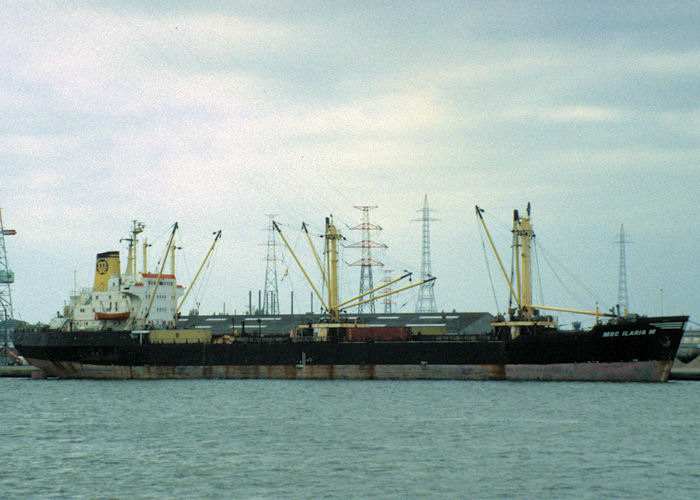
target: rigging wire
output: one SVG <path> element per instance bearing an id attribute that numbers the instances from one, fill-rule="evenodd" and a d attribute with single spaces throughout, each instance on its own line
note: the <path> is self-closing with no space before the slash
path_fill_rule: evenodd
<path id="1" fill-rule="evenodd" d="M 219 249 L 218 244 L 212 252 L 209 258 L 206 263 L 204 270 L 203 275 L 195 291 L 194 299 L 196 304 L 200 304 L 203 300 L 204 295 L 207 288 L 213 272 L 214 266 L 214 260 L 216 259 Z M 199 308 L 197 305 L 197 311 Z"/>
<path id="2" fill-rule="evenodd" d="M 184 251 L 181 254 L 181 259 L 184 264 L 185 272 L 185 276 L 188 283 L 191 283 L 191 275 L 186 255 L 188 253 Z M 182 239 L 182 236 L 178 230 L 177 239 L 179 244 L 179 248 L 183 250 L 186 248 L 186 247 Z"/>
<path id="3" fill-rule="evenodd" d="M 168 250 L 167 245 L 164 251 L 161 255 L 160 253 L 160 257 L 157 261 L 156 265 L 156 269 L 160 269 L 162 264 L 168 257 Z M 176 223 L 172 224 L 167 230 L 157 237 L 153 245 L 157 242 L 161 242 L 165 234 L 168 234 L 168 240 L 169 238 L 169 233 L 171 233 Z M 165 269 L 164 272 L 165 274 Z"/>
<path id="4" fill-rule="evenodd" d="M 289 283 L 289 287 L 292 292 L 296 289 L 295 283 L 296 263 L 287 262 L 286 255 L 289 250 L 286 247 L 286 245 L 282 245 L 281 260 L 284 266 L 285 271 L 280 281 L 281 282 L 285 281 L 285 277 Z M 299 246 L 299 242 L 301 238 L 301 231 L 296 231 L 296 238 L 292 247 L 295 253 L 297 252 Z M 291 308 L 294 308 L 295 303 L 300 307 L 299 297 L 292 296 L 290 299 Z"/>
<path id="5" fill-rule="evenodd" d="M 496 292 L 490 269 L 488 258 L 488 253 L 485 244 L 484 235 L 484 231 L 482 227 L 478 227 L 478 231 L 481 240 L 486 267 L 492 292 L 495 305 L 496 305 L 496 311 L 500 311 Z M 478 220 L 477 225 L 479 226 Z"/>
<path id="6" fill-rule="evenodd" d="M 189 283 L 188 287 L 193 285 L 192 284 L 194 277 L 191 272 L 187 257 L 186 247 L 179 230 L 177 236 L 180 246 L 176 248 L 182 249 L 181 255 L 181 259 L 184 263 L 185 270 L 186 282 Z M 212 253 L 207 262 L 206 269 L 208 270 L 218 251 L 218 244 L 212 252 Z M 205 241 L 205 237 L 203 236 L 192 241 L 190 248 L 195 247 L 204 241 Z M 196 290 L 201 290 L 205 279 L 208 278 L 205 270 L 205 275 L 203 275 L 202 280 Z M 201 302 L 197 296 L 199 292 L 196 292 L 192 297 L 197 304 L 197 301 Z M 191 299 L 188 296 L 188 301 Z"/>
<path id="7" fill-rule="evenodd" d="M 515 233 L 512 229 L 513 237 L 511 245 L 511 267 L 510 280 L 511 284 L 515 283 L 515 262 L 517 251 L 516 241 L 516 237 Z M 513 294 L 509 292 L 508 295 L 508 307 L 509 309 L 513 308 Z"/>
<path id="8" fill-rule="evenodd" d="M 499 306 L 494 283 L 490 269 L 488 257 L 489 253 L 486 249 L 484 238 L 484 228 L 477 221 L 477 225 L 481 240 L 486 264 L 493 296 L 497 311 L 501 310 Z M 481 214 L 488 220 L 489 224 L 492 224 L 500 228 L 504 233 L 513 231 L 511 226 L 508 225 L 496 217 L 492 215 L 490 211 L 485 211 Z M 511 244 L 511 271 L 510 280 L 512 284 L 514 282 L 515 264 L 515 255 L 516 251 L 514 238 L 516 237 L 514 235 Z M 509 309 L 513 307 L 513 297 L 512 293 L 508 292 L 508 307 Z"/>
<path id="9" fill-rule="evenodd" d="M 545 304 L 544 295 L 541 277 L 541 270 L 540 265 L 538 248 L 539 246 L 537 240 L 533 238 L 533 253 L 535 258 L 536 274 L 537 279 L 539 288 L 540 299 L 539 304 Z"/>
<path id="10" fill-rule="evenodd" d="M 544 259 L 551 271 L 564 289 L 573 299 L 577 301 L 580 306 L 584 307 L 590 307 L 589 303 L 579 295 L 574 292 L 564 281 L 557 271 L 553 264 L 555 264 L 572 279 L 586 292 L 598 302 L 603 302 L 587 285 L 570 271 L 543 248 L 540 248 Z"/>

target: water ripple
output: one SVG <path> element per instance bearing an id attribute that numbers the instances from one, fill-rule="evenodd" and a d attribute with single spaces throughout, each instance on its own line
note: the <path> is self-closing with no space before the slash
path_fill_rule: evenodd
<path id="1" fill-rule="evenodd" d="M 669 384 L 607 384 L 455 382 L 233 381 L 73 381 L 0 379 L 5 411 L 0 442 L 5 458 L 0 483 L 3 498 L 201 498 L 564 498 L 694 497 L 697 492 L 700 432 L 697 422 L 697 384 L 689 381 Z"/>

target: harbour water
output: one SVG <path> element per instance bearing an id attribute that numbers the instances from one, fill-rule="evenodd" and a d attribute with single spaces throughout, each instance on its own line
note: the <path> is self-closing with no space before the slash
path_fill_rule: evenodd
<path id="1" fill-rule="evenodd" d="M 700 385 L 695 381 L 673 381 L 666 384 L 457 382 L 389 382 L 230 380 L 125 381 L 81 381 L 0 379 L 2 410 L 0 496 L 8 498 L 564 498 L 697 498 L 700 493 Z"/>

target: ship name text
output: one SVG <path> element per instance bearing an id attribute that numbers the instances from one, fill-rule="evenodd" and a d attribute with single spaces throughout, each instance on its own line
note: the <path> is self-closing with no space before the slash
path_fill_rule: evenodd
<path id="1" fill-rule="evenodd" d="M 651 329 L 649 330 L 638 330 L 616 331 L 608 331 L 603 333 L 602 337 L 614 337 L 635 336 L 652 335 L 656 333 L 656 329 Z"/>

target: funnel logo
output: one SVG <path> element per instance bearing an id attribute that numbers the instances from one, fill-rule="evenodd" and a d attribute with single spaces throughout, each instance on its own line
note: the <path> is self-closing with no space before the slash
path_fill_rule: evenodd
<path id="1" fill-rule="evenodd" d="M 109 267 L 108 263 L 106 259 L 98 259 L 96 265 L 96 271 L 98 274 L 103 275 L 107 273 Z"/>

